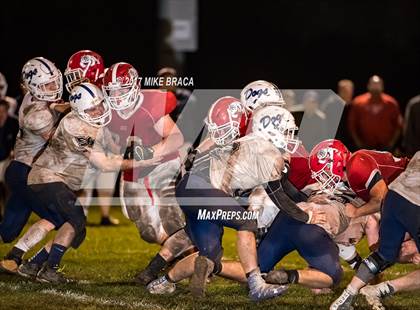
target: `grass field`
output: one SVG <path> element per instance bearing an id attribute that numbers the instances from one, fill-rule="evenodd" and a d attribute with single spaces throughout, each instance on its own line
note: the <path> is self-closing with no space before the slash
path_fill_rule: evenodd
<path id="1" fill-rule="evenodd" d="M 123 222 L 119 227 L 101 227 L 93 225 L 89 226 L 86 240 L 79 250 L 69 250 L 63 261 L 64 271 L 69 277 L 80 280 L 79 284 L 57 286 L 30 282 L 14 276 L 0 274 L 0 309 L 130 309 L 328 309 L 329 304 L 335 299 L 353 274 L 349 268 L 345 267 L 345 279 L 334 294 L 314 295 L 307 289 L 293 285 L 285 296 L 272 300 L 255 304 L 248 300 L 246 287 L 218 278 L 209 283 L 207 297 L 201 300 L 194 299 L 189 295 L 186 282 L 181 283 L 174 294 L 167 296 L 150 296 L 144 288 L 130 283 L 130 279 L 141 269 L 145 267 L 148 261 L 158 251 L 158 246 L 148 244 L 140 240 L 136 228 L 115 208 L 112 213 Z M 416 293 L 399 294 L 385 302 L 388 309 L 420 309 L 420 295 Z M 237 258 L 235 247 L 235 233 L 227 229 L 224 240 L 225 256 L 230 259 Z M 293 252 L 281 263 L 285 268 L 304 267 L 305 263 Z M 408 264 L 391 267 L 386 273 L 384 278 L 394 278 L 412 269 Z M 99 222 L 99 213 L 97 207 L 90 211 L 88 222 L 92 224 Z M 363 298 L 359 298 L 355 309 L 369 309 Z M 0 245 L 0 257 L 10 249 L 10 245 Z M 366 246 L 362 245 L 363 254 L 366 254 Z"/>

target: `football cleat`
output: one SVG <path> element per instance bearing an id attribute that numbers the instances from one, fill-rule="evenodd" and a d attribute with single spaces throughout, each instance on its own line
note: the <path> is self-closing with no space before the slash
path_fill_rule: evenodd
<path id="1" fill-rule="evenodd" d="M 75 282 L 73 280 L 66 278 L 62 272 L 57 269 L 44 265 L 38 273 L 36 279 L 36 281 L 43 283 L 64 284 Z"/>
<path id="2" fill-rule="evenodd" d="M 0 261 L 0 272 L 3 272 L 11 274 L 16 274 L 18 269 L 18 265 L 16 261 L 12 259 L 4 259 Z"/>
<path id="3" fill-rule="evenodd" d="M 100 226 L 116 226 L 120 224 L 120 221 L 116 218 L 110 217 L 110 216 L 108 217 L 102 217 L 100 222 Z"/>
<path id="4" fill-rule="evenodd" d="M 174 292 L 176 288 L 176 284 L 172 283 L 167 280 L 166 276 L 163 276 L 149 283 L 146 287 L 149 293 L 159 295 L 170 294 Z"/>
<path id="5" fill-rule="evenodd" d="M 361 294 L 365 297 L 368 304 L 375 310 L 384 310 L 385 308 L 382 303 L 382 299 L 388 296 L 392 295 L 393 291 L 388 282 L 383 282 L 376 285 L 368 285 L 364 287 L 360 290 L 360 294 Z"/>
<path id="6" fill-rule="evenodd" d="M 195 297 L 205 297 L 205 291 L 208 277 L 213 270 L 214 264 L 211 260 L 204 256 L 198 256 L 195 261 L 194 269 L 194 273 L 191 278 L 189 287 L 191 294 Z"/>
<path id="7" fill-rule="evenodd" d="M 332 310 L 351 310 L 353 309 L 352 304 L 355 297 L 355 295 L 351 294 L 346 288 L 341 295 L 331 304 L 329 309 Z"/>
<path id="8" fill-rule="evenodd" d="M 278 285 L 270 284 L 266 283 L 262 277 L 260 272 L 258 271 L 254 272 L 248 277 L 249 293 L 249 297 L 251 300 L 256 302 L 282 295 L 287 291 L 288 287 L 287 285 Z"/>
<path id="9" fill-rule="evenodd" d="M 35 263 L 25 262 L 19 266 L 17 270 L 17 274 L 21 276 L 26 278 L 35 279 L 42 266 Z"/>

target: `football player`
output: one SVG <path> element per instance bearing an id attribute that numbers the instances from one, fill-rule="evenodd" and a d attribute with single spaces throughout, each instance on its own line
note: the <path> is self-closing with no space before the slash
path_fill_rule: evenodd
<path id="1" fill-rule="evenodd" d="M 287 286 L 269 286 L 262 278 L 257 261 L 255 239 L 256 221 L 244 220 L 241 216 L 232 220 L 217 219 L 201 221 L 197 218 L 200 207 L 208 212 L 222 211 L 243 214 L 246 209 L 233 199 L 263 184 L 267 185 L 268 193 L 285 213 L 304 221 L 311 221 L 311 217 L 295 205 L 280 188 L 278 181 L 281 177 L 284 164 L 284 153 L 295 151 L 299 143 L 294 137 L 295 125 L 289 112 L 279 106 L 268 106 L 257 111 L 253 116 L 253 127 L 259 128 L 243 138 L 238 138 L 244 113 L 237 99 L 230 97 L 223 97 L 214 103 L 209 112 L 207 125 L 212 139 L 217 146 L 206 154 L 200 154 L 195 160 L 190 172 L 185 175 L 177 187 L 177 197 L 187 217 L 187 231 L 200 252 L 194 263 L 194 272 L 190 285 L 193 294 L 199 296 L 204 294 L 206 279 L 211 273 L 247 282 L 250 289 L 249 295 L 252 300 L 261 300 L 283 294 Z M 221 262 L 222 249 L 220 244 L 224 225 L 238 230 L 237 249 L 243 269 L 226 262 Z M 211 198 L 217 198 L 215 205 L 188 204 L 184 197 L 204 197 L 206 202 L 211 202 Z M 167 281 L 178 281 L 192 272 L 190 263 L 190 270 L 178 273 Z M 312 220 L 316 221 L 320 219 L 320 213 L 314 211 Z M 240 276 L 245 270 L 246 276 Z M 151 284 L 149 291 L 154 290 Z M 162 278 L 156 281 L 166 281 Z"/>
<path id="2" fill-rule="evenodd" d="M 73 54 L 69 59 L 64 74 L 66 81 L 66 88 L 70 94 L 73 88 L 83 82 L 89 82 L 101 88 L 105 69 L 104 62 L 102 56 L 95 52 L 90 50 L 82 50 Z M 117 183 L 118 172 L 113 171 L 111 172 L 98 172 L 92 175 L 85 175 L 85 181 L 82 186 L 84 190 L 79 193 L 79 199 L 84 197 L 83 204 L 86 216 L 92 200 L 93 189 L 96 187 L 98 196 L 98 204 L 100 205 L 102 218 L 101 219 L 101 225 L 116 225 L 119 223 L 118 219 L 113 218 L 109 215 L 112 198 L 116 181 Z"/>
<path id="3" fill-rule="evenodd" d="M 46 143 L 52 134 L 59 119 L 59 114 L 51 107 L 61 100 L 62 92 L 62 74 L 50 60 L 41 57 L 37 57 L 30 60 L 22 67 L 22 81 L 25 87 L 29 91 L 24 98 L 19 113 L 19 124 L 20 128 L 14 150 L 14 159 L 9 165 L 6 171 L 6 181 L 11 193 L 5 209 L 4 218 L 0 225 L 0 242 L 10 243 L 20 234 L 32 211 L 36 213 L 42 218 L 48 218 L 43 209 L 38 207 L 32 194 L 27 185 L 27 177 L 31 169 L 32 164 L 36 158 L 44 150 Z M 22 241 L 17 244 L 6 256 L 4 260 L 0 262 L 0 269 L 10 272 L 15 273 L 25 251 L 32 245 Z M 38 240 L 34 240 L 35 244 L 42 239 L 53 227 L 46 221 L 40 221 L 37 227 L 33 227 L 32 233 L 38 236 Z"/>
<path id="4" fill-rule="evenodd" d="M 390 184 L 400 173 L 404 171 L 408 162 L 408 158 L 397 158 L 388 152 L 382 152 L 370 150 L 360 150 L 351 154 L 341 142 L 333 139 L 321 141 L 310 153 L 310 165 L 313 176 L 322 186 L 324 190 L 334 191 L 342 181 L 346 181 L 352 190 L 367 203 L 358 208 L 350 204 L 346 204 L 346 212 L 349 217 L 353 218 L 365 215 L 373 214 L 379 211 L 387 191 L 387 184 Z"/>
<path id="5" fill-rule="evenodd" d="M 136 225 L 142 239 L 148 242 L 162 245 L 160 251 L 150 262 L 147 267 L 136 276 L 135 282 L 145 285 L 157 277 L 158 273 L 172 260 L 193 247 L 184 230 L 185 221 L 181 210 L 177 204 L 174 195 L 174 183 L 180 167 L 180 160 L 178 150 L 183 145 L 183 136 L 169 114 L 176 106 L 176 99 L 173 93 L 156 90 L 141 90 L 138 72 L 131 64 L 120 62 L 111 66 L 105 73 L 103 87 L 104 95 L 112 109 L 113 117 L 109 127 L 111 131 L 119 136 L 119 140 L 123 147 L 129 146 L 126 154 L 140 160 L 163 157 L 162 162 L 138 169 L 127 170 L 123 173 L 120 188 L 120 194 L 123 211 Z"/>
<path id="6" fill-rule="evenodd" d="M 86 169 L 100 169 L 104 171 L 113 171 L 150 164 L 150 161 L 141 161 L 124 160 L 121 155 L 106 157 L 105 152 L 107 145 L 105 127 L 111 121 L 111 110 L 104 100 L 101 90 L 95 85 L 88 83 L 83 83 L 78 86 L 74 87 L 70 96 L 70 104 L 73 110 L 63 118 L 50 142 L 45 150 L 35 162 L 28 178 L 28 184 L 52 219 L 52 222 L 58 229 L 53 241 L 45 247 L 30 261 L 19 266 L 19 274 L 29 277 L 35 277 L 39 282 L 66 283 L 70 281 L 58 270 L 60 262 L 68 247 L 77 248 L 83 242 L 86 232 L 85 226 L 86 222 L 82 206 L 78 204 L 75 192 L 79 190 Z M 151 161 L 161 160 L 156 158 Z"/>
<path id="7" fill-rule="evenodd" d="M 375 309 L 385 309 L 382 304 L 381 298 L 391 295 L 398 291 L 406 291 L 420 289 L 419 270 L 415 271 L 403 277 L 394 280 L 388 281 L 372 286 L 365 285 L 378 274 L 397 262 L 399 253 L 407 231 L 416 244 L 417 248 L 420 249 L 420 181 L 420 152 L 417 152 L 410 161 L 405 171 L 400 174 L 389 186 L 389 190 L 386 195 L 382 209 L 382 213 L 380 227 L 380 239 L 379 248 L 363 261 L 350 283 L 343 292 L 338 299 L 333 302 L 329 309 L 352 309 L 352 304 L 356 295 L 360 291 L 366 298 L 368 302 Z M 409 261 L 416 264 L 420 264 L 420 256 L 417 252 L 412 255 Z"/>

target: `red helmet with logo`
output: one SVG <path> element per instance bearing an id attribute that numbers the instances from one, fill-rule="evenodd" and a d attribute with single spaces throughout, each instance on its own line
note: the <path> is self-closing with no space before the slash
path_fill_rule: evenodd
<path id="1" fill-rule="evenodd" d="M 207 127 L 211 137 L 215 144 L 222 146 L 230 143 L 240 136 L 240 134 L 246 126 L 247 122 L 247 114 L 239 99 L 228 96 L 217 99 L 210 108 L 206 121 Z"/>
<path id="2" fill-rule="evenodd" d="M 103 79 L 103 84 L 102 88 L 106 99 L 113 110 L 123 110 L 134 106 L 138 102 L 141 95 L 139 76 L 137 70 L 130 64 L 124 62 L 120 62 L 113 65 L 107 70 Z"/>
<path id="3" fill-rule="evenodd" d="M 334 191 L 342 180 L 344 176 L 345 168 L 348 160 L 351 154 L 345 145 L 341 141 L 334 139 L 328 139 L 321 142 L 314 147 L 310 153 L 309 158 L 309 165 L 312 173 L 312 177 L 321 185 L 322 190 Z"/>
<path id="4" fill-rule="evenodd" d="M 67 66 L 64 73 L 66 80 L 66 89 L 70 92 L 76 86 L 84 82 L 88 82 L 100 87 L 104 71 L 104 63 L 103 59 L 100 55 L 93 51 L 89 50 L 82 50 L 73 54 L 68 61 Z"/>

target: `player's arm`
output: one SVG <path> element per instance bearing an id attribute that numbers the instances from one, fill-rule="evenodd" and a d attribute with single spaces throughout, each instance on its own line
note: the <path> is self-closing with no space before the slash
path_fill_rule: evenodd
<path id="1" fill-rule="evenodd" d="M 385 180 L 381 179 L 370 189 L 369 193 L 370 197 L 369 201 L 365 204 L 358 208 L 357 208 L 351 204 L 346 204 L 346 214 L 350 217 L 358 217 L 373 214 L 380 211 L 381 206 L 386 194 L 388 190 Z"/>
<path id="2" fill-rule="evenodd" d="M 163 156 L 167 155 L 176 151 L 183 145 L 184 141 L 183 135 L 175 123 L 169 115 L 165 115 L 155 124 L 154 128 L 156 132 L 160 134 L 162 138 L 161 142 L 152 146 L 153 152 L 153 156 Z"/>
<path id="3" fill-rule="evenodd" d="M 105 128 L 104 131 L 105 145 L 108 150 L 115 154 L 120 154 L 121 150 L 121 146 L 118 144 L 119 140 L 119 136 L 113 133 L 107 128 Z"/>
<path id="4" fill-rule="evenodd" d="M 86 153 L 91 163 L 102 171 L 105 172 L 124 170 L 141 167 L 147 166 L 159 163 L 162 157 L 154 157 L 153 159 L 147 160 L 138 161 L 127 159 L 123 159 L 122 155 L 118 155 L 106 156 L 104 152 L 96 151 L 92 150 L 92 151 Z"/>
<path id="5" fill-rule="evenodd" d="M 270 181 L 263 185 L 268 195 L 272 201 L 279 209 L 298 221 L 306 223 L 315 223 L 319 224 L 323 221 L 322 214 L 315 214 L 311 211 L 307 213 L 298 207 L 296 203 L 287 195 L 282 186 L 282 178 L 288 176 L 285 175 L 283 170 L 285 161 L 284 162 L 283 158 L 271 155 L 266 152 L 263 156 L 268 154 L 268 157 L 275 158 L 279 158 L 273 162 L 272 166 L 274 175 L 277 175 L 277 179 Z"/>

